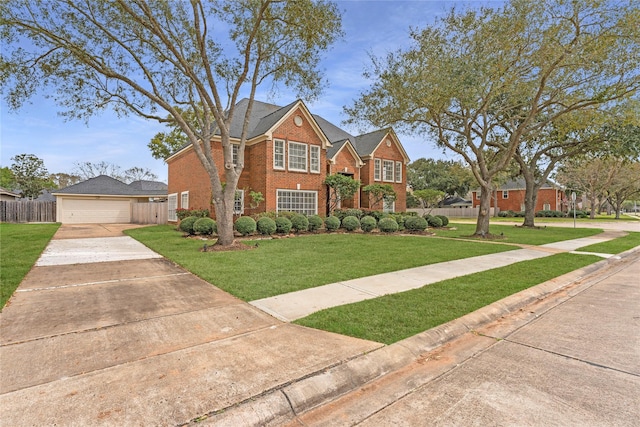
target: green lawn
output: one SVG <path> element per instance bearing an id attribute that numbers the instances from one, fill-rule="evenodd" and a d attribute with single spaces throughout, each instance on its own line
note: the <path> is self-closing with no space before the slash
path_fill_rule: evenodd
<path id="1" fill-rule="evenodd" d="M 171 226 L 154 226 L 125 231 L 129 235 L 207 281 L 244 300 L 249 301 L 345 280 L 457 259 L 465 258 L 516 249 L 509 245 L 462 241 L 416 236 L 348 234 L 329 234 L 307 235 L 294 238 L 252 241 L 247 244 L 260 246 L 251 250 L 228 252 L 200 252 L 203 241 L 185 238 Z"/>
<path id="2" fill-rule="evenodd" d="M 324 310 L 294 322 L 306 326 L 373 341 L 390 344 L 460 317 L 515 293 L 600 260 L 597 256 L 562 253 L 540 259 L 522 262 L 500 268 L 440 282 L 418 289 Z"/>
<path id="3" fill-rule="evenodd" d="M 559 241 L 568 240 L 595 235 L 600 233 L 604 230 L 598 229 L 553 227 L 530 228 L 526 228 L 510 225 L 505 225 L 491 224 L 489 230 L 492 235 L 500 236 L 497 241 L 505 243 L 514 243 L 534 245 L 540 245 Z M 465 223 L 453 223 L 449 223 L 449 228 L 438 229 L 434 229 L 436 236 L 454 238 L 467 238 L 473 234 L 475 230 L 475 224 Z"/>
<path id="4" fill-rule="evenodd" d="M 586 252 L 617 254 L 628 250 L 640 246 L 640 233 L 636 232 L 631 232 L 626 236 L 609 241 L 591 245 L 578 249 L 579 251 Z"/>
<path id="5" fill-rule="evenodd" d="M 4 306 L 15 290 L 34 264 L 58 228 L 61 224 L 18 224 L 0 223 L 0 308 Z"/>

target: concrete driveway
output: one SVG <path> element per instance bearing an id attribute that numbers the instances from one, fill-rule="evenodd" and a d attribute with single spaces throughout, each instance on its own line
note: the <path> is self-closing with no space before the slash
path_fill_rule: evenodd
<path id="1" fill-rule="evenodd" d="M 180 425 L 249 400 L 267 391 L 273 391 L 380 347 L 380 344 L 282 323 L 183 270 L 122 233 L 128 225 L 63 225 L 0 315 L 0 418 L 5 426 L 46 425 Z"/>

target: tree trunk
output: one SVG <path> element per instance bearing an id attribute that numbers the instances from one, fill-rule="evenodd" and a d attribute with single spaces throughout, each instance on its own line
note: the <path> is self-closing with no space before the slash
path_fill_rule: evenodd
<path id="1" fill-rule="evenodd" d="M 535 227 L 535 209 L 537 202 L 538 191 L 541 185 L 536 185 L 535 179 L 532 175 L 528 174 L 523 174 L 525 181 L 525 207 L 523 227 Z"/>
<path id="2" fill-rule="evenodd" d="M 489 234 L 489 230 L 490 210 L 492 190 L 490 186 L 481 186 L 480 197 L 480 204 L 476 227 L 475 233 L 473 234 L 484 236 Z"/>
<path id="3" fill-rule="evenodd" d="M 217 229 L 218 239 L 216 243 L 217 245 L 226 246 L 232 245 L 234 241 L 233 218 L 233 203 L 228 208 L 223 200 L 219 200 L 215 205 L 217 224 Z"/>

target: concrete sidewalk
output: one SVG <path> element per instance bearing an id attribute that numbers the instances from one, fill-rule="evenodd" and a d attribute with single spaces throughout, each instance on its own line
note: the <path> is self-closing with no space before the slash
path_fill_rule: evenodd
<path id="1" fill-rule="evenodd" d="M 275 296 L 249 302 L 254 306 L 285 322 L 290 322 L 307 316 L 320 310 L 379 297 L 388 294 L 403 292 L 437 282 L 506 266 L 518 262 L 545 257 L 561 252 L 570 252 L 586 246 L 611 240 L 624 235 L 622 231 L 608 231 L 598 235 L 515 250 L 429 265 L 345 281 Z M 604 257 L 612 256 L 609 254 L 592 254 Z"/>

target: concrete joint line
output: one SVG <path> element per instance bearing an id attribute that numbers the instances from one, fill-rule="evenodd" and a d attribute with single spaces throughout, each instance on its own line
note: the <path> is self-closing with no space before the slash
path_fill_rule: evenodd
<path id="1" fill-rule="evenodd" d="M 191 273 L 175 273 L 173 274 L 162 275 L 154 276 L 149 276 L 133 278 L 123 279 L 118 279 L 103 281 L 89 282 L 78 284 L 65 285 L 48 287 L 25 289 L 19 289 L 15 292 L 28 292 L 48 290 L 52 290 L 68 288 L 80 287 L 101 284 L 115 283 L 138 280 L 147 279 L 152 279 L 185 275 L 189 275 Z"/>
<path id="2" fill-rule="evenodd" d="M 344 282 L 339 282 L 339 284 L 343 286 L 360 292 L 376 297 L 383 296 L 381 295 L 360 287 L 352 285 L 350 285 Z"/>

